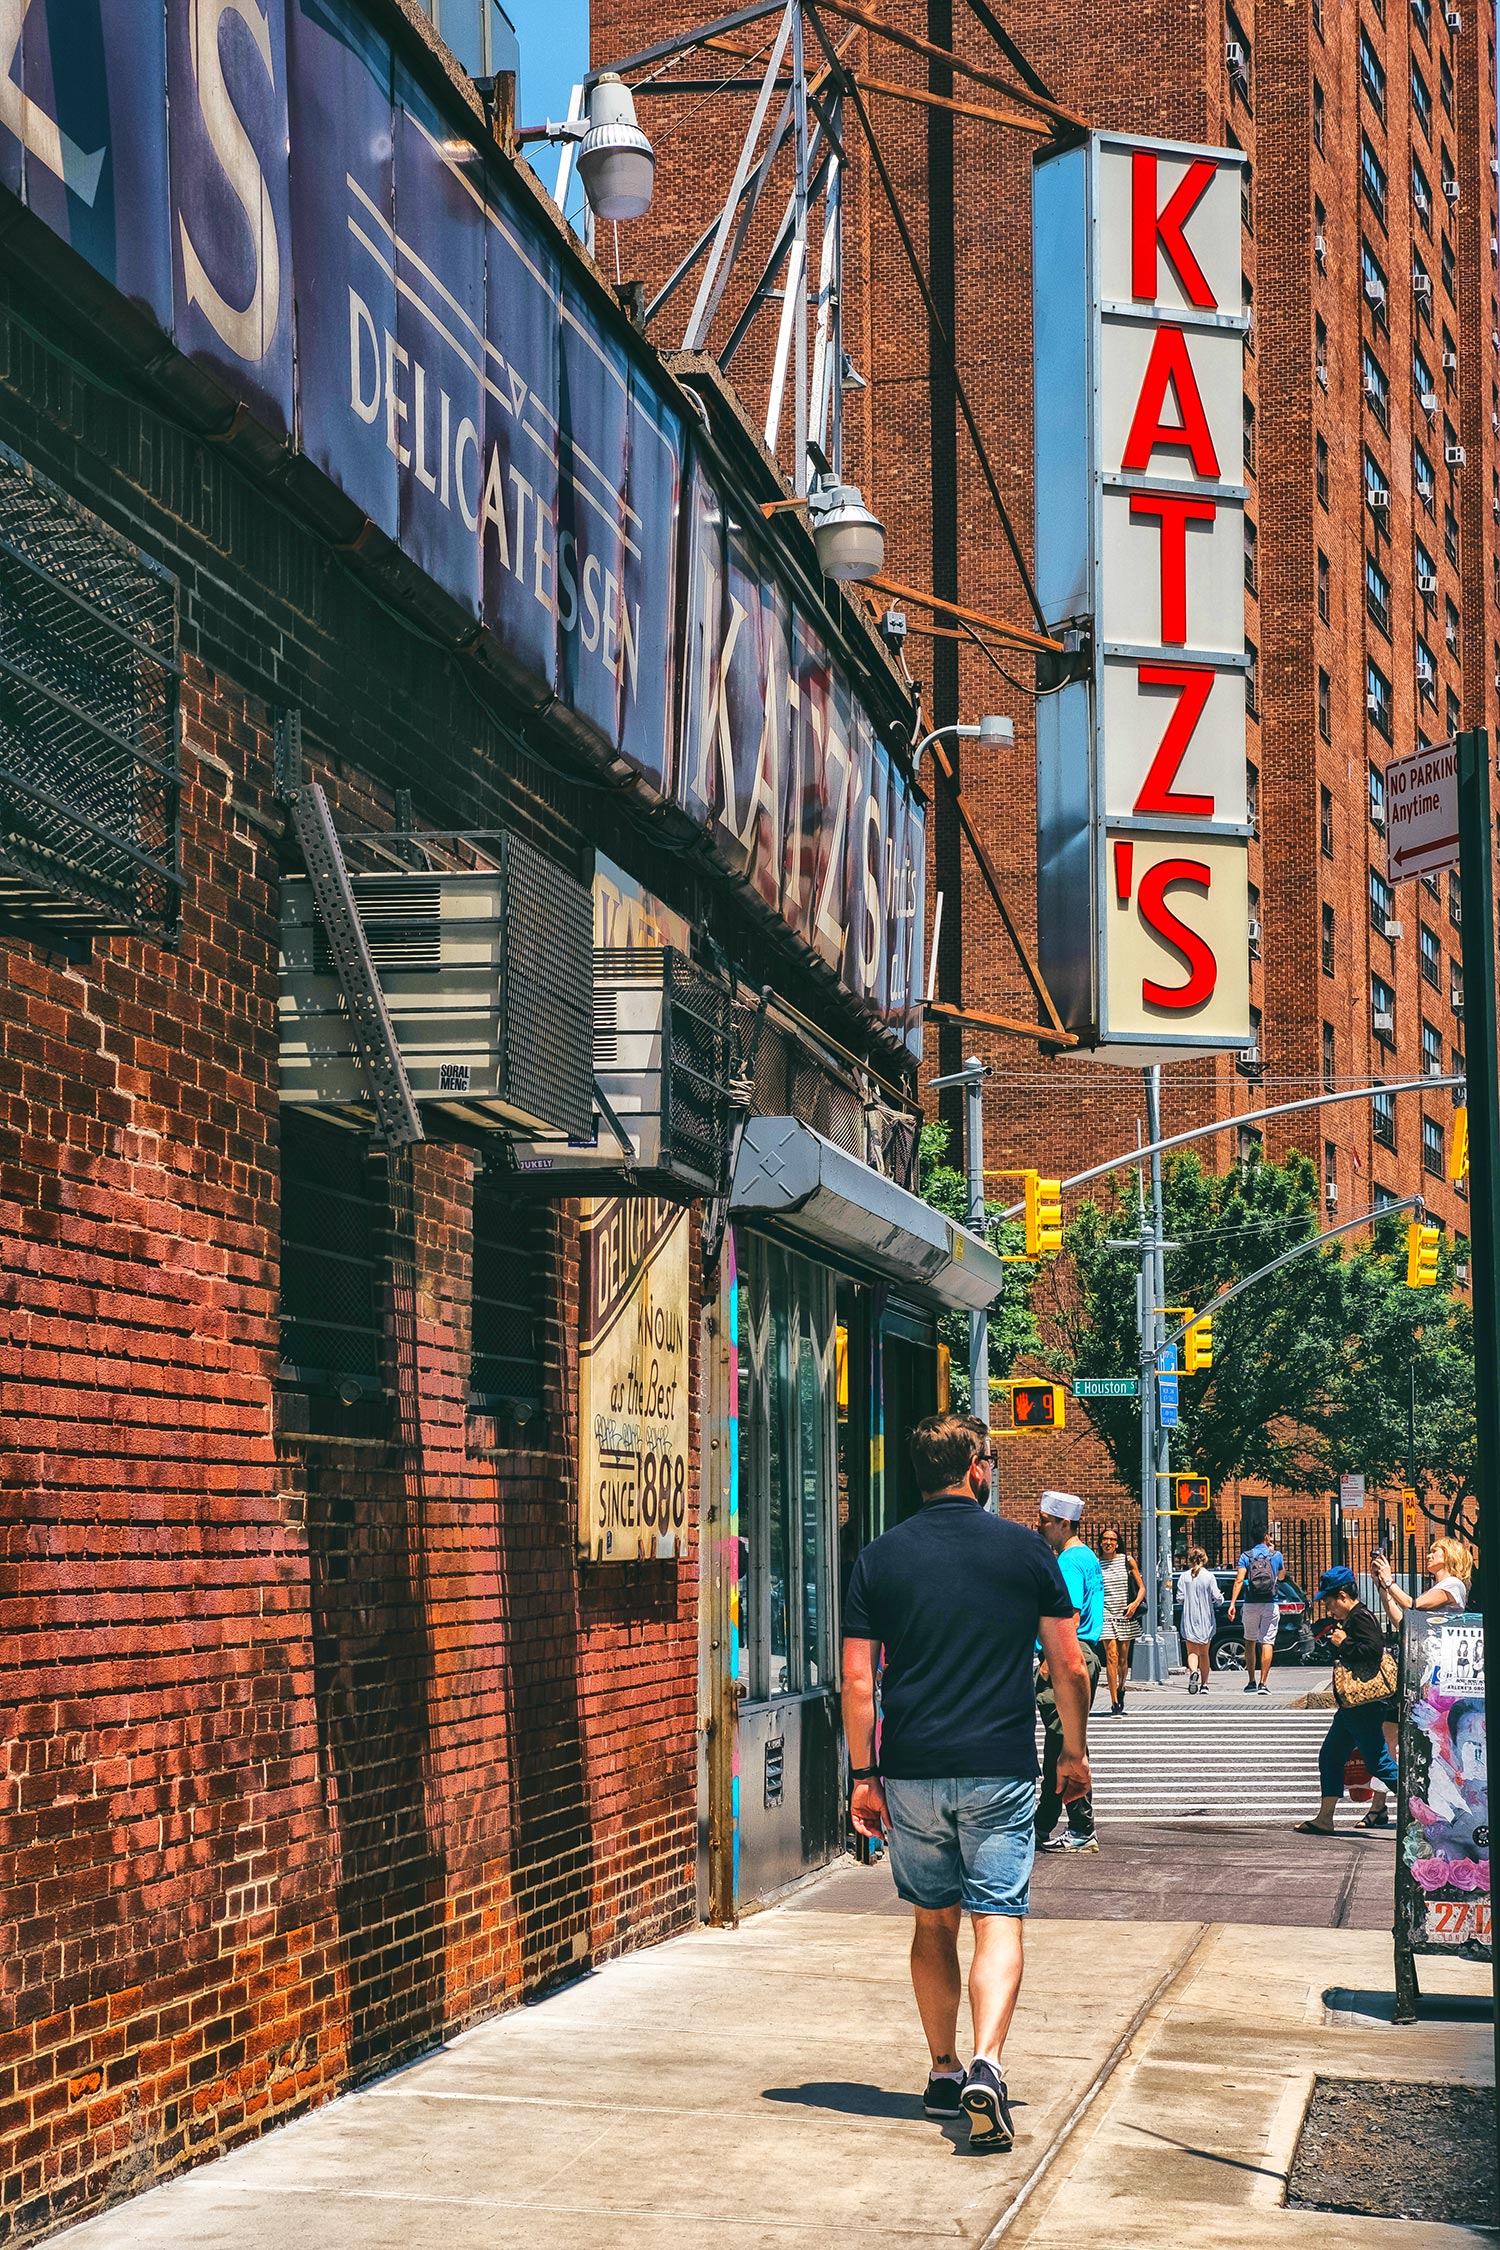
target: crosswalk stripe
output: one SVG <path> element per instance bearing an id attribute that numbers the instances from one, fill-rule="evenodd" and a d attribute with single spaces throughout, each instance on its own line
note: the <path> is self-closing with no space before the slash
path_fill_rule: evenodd
<path id="1" fill-rule="evenodd" d="M 1315 1809 L 1318 1788 L 1317 1753 L 1332 1714 L 1327 1710 L 1296 1711 L 1248 1698 L 1241 1704 L 1216 1703 L 1211 1691 L 1207 1704 L 1197 1699 L 1130 1707 L 1122 1719 L 1096 1706 L 1089 1723 L 1089 1745 L 1095 1811 L 1099 1818 L 1144 1821 L 1202 1818 L 1245 1826 L 1283 1820 Z"/>

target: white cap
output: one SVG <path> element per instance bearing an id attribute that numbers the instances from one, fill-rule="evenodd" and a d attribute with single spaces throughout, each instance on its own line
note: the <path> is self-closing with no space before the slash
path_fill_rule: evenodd
<path id="1" fill-rule="evenodd" d="M 1081 1520 L 1084 1504 L 1080 1498 L 1068 1493 L 1049 1489 L 1042 1493 L 1039 1504 L 1040 1514 L 1060 1520 L 1075 1523 Z"/>

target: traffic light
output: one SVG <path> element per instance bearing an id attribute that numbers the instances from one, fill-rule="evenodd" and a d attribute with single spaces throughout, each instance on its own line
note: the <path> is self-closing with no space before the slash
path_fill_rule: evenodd
<path id="1" fill-rule="evenodd" d="M 1024 1224 L 1026 1257 L 1033 1260 L 1057 1255 L 1062 1245 L 1061 1186 L 1057 1180 L 1042 1179 L 1034 1172 L 1026 1172 L 1024 1188 Z"/>
<path id="2" fill-rule="evenodd" d="M 1210 1505 L 1211 1491 L 1209 1478 L 1196 1475 L 1179 1475 L 1173 1479 L 1177 1510 L 1182 1513 L 1196 1514 L 1206 1511 Z"/>
<path id="3" fill-rule="evenodd" d="M 1213 1352 L 1212 1315 L 1205 1313 L 1187 1327 L 1184 1338 L 1185 1352 L 1184 1371 L 1190 1374 L 1207 1371 L 1213 1367 Z"/>
<path id="4" fill-rule="evenodd" d="M 1469 1141 L 1467 1105 L 1460 1105 L 1455 1113 L 1450 1155 L 1449 1174 L 1450 1182 L 1456 1185 L 1466 1181 L 1469 1175 Z"/>
<path id="5" fill-rule="evenodd" d="M 1434 1224 L 1411 1222 L 1407 1229 L 1407 1259 L 1406 1282 L 1409 1288 L 1434 1286 L 1437 1280 L 1439 1247 L 1442 1231 Z"/>
<path id="6" fill-rule="evenodd" d="M 1020 1382 L 1010 1385 L 1012 1424 L 1015 1429 L 1063 1429 L 1065 1422 L 1065 1394 L 1062 1385 L 1048 1382 Z"/>

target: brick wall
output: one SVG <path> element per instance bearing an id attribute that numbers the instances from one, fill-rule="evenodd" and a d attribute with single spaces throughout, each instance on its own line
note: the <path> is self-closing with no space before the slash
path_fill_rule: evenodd
<path id="1" fill-rule="evenodd" d="M 272 787 L 275 708 L 301 708 L 309 763 L 344 820 L 389 826 L 394 786 L 413 788 L 418 818 L 443 826 L 514 824 L 577 866 L 591 832 L 592 796 L 461 691 L 444 656 L 392 618 L 219 451 L 75 370 L 48 348 L 36 306 L 0 303 L 0 436 L 181 576 L 183 626 L 183 919 L 176 948 L 110 938 L 73 959 L 0 933 L 0 1367 L 4 1509 L 0 1541 L 0 1701 L 7 1715 L 0 1821 L 0 2240 L 28 2236 L 284 2118 L 563 1974 L 681 1926 L 695 1914 L 697 1534 L 679 1563 L 589 1567 L 576 1559 L 577 1213 L 559 1205 L 551 1222 L 546 1414 L 525 1435 L 467 1411 L 470 1152 L 435 1142 L 388 1164 L 383 1282 L 390 1409 L 351 1418 L 278 1387 L 277 914 L 284 844 Z M 692 910 L 691 878 L 664 867 L 659 887 Z"/>

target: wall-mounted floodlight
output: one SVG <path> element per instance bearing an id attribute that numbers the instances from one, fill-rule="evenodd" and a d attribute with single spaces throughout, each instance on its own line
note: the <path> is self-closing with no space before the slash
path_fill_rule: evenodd
<path id="1" fill-rule="evenodd" d="M 842 483 L 830 474 L 819 477 L 809 491 L 807 500 L 819 565 L 825 576 L 843 582 L 866 580 L 880 573 L 884 563 L 885 541 L 883 526 L 865 504 L 859 487 Z"/>

